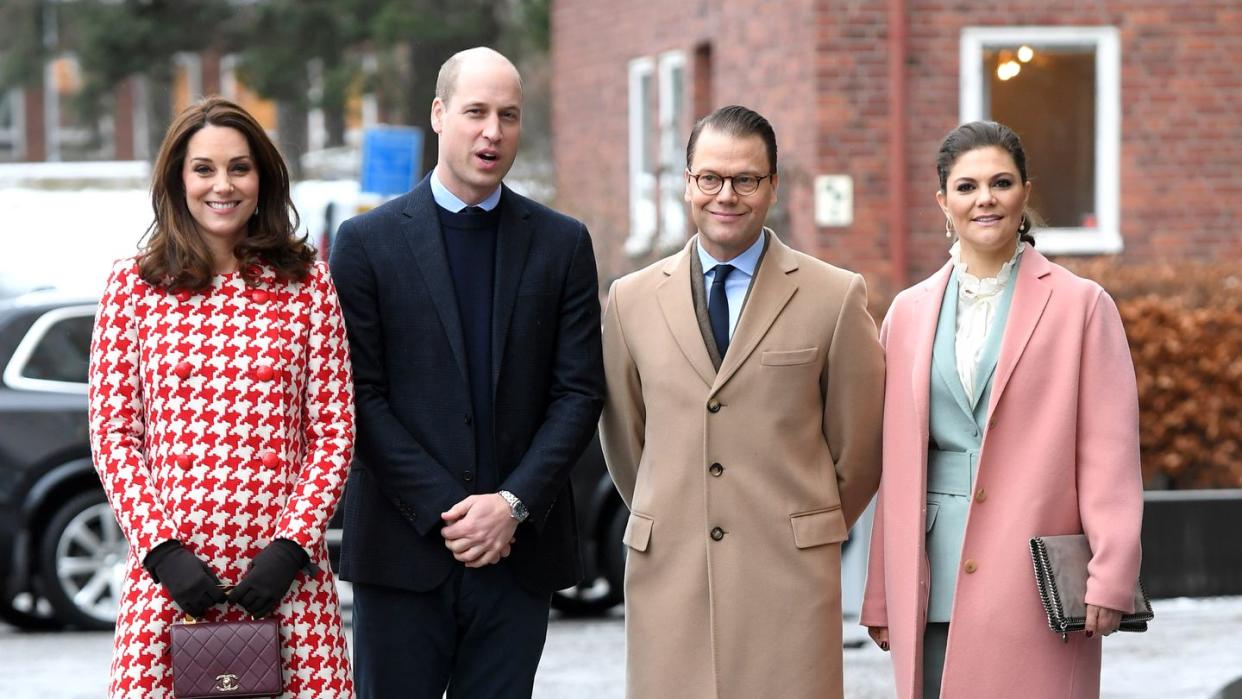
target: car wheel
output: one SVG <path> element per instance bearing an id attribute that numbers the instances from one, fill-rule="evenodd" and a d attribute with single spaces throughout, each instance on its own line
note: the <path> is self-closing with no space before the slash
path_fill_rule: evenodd
<path id="1" fill-rule="evenodd" d="M 34 592 L 26 591 L 18 594 L 7 600 L 0 600 L 0 620 L 20 629 L 30 631 L 48 631 L 63 628 L 64 624 L 59 619 L 48 601 Z"/>
<path id="2" fill-rule="evenodd" d="M 568 616 L 595 616 L 604 614 L 623 600 L 624 556 L 624 545 L 621 541 L 628 515 L 627 509 L 619 502 L 612 509 L 602 538 L 595 543 L 598 554 L 600 574 L 593 580 L 585 581 L 577 586 L 559 591 L 553 596 L 553 607 Z"/>
<path id="3" fill-rule="evenodd" d="M 40 576 L 49 601 L 62 621 L 81 629 L 104 630 L 114 626 L 119 607 L 122 584 L 125 576 L 128 546 L 102 491 L 91 491 L 73 497 L 54 514 L 47 527 L 40 551 Z"/>

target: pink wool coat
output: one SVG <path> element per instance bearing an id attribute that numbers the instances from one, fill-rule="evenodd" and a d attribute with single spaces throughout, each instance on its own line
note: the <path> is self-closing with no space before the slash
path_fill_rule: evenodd
<path id="1" fill-rule="evenodd" d="M 1115 303 L 1096 283 L 1079 278 L 1029 248 L 1020 266 L 994 379 L 975 487 L 965 533 L 951 619 L 941 694 L 945 699 L 1016 696 L 1058 699 L 1098 696 L 1102 638 L 1071 634 L 1068 644 L 1049 630 L 1034 580 L 1027 540 L 1034 536 L 1086 533 L 1093 551 L 1086 594 L 1087 603 L 1131 612 L 1133 587 L 1139 571 L 1142 504 L 1136 379 L 1125 335 Z M 952 267 L 948 264 L 930 278 L 897 295 L 880 332 L 887 356 L 882 478 L 861 621 L 864 626 L 888 626 L 898 698 L 922 697 L 922 638 L 925 627 L 929 572 L 925 552 L 926 471 L 931 355 L 938 314 Z"/>

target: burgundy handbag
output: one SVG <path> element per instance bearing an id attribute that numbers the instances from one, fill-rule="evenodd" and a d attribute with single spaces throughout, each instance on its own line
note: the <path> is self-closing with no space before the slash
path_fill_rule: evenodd
<path id="1" fill-rule="evenodd" d="M 173 623 L 170 628 L 174 698 L 180 699 L 203 699 L 221 697 L 258 697 L 277 696 L 283 693 L 283 679 L 281 661 L 279 624 L 276 619 L 269 617 L 265 619 L 215 622 L 198 622 L 191 619 Z"/>

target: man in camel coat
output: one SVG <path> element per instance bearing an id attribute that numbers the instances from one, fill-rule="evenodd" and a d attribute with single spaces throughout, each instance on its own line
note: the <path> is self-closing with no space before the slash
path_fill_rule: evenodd
<path id="1" fill-rule="evenodd" d="M 862 277 L 790 249 L 762 224 L 777 190 L 775 134 L 765 118 L 741 106 L 718 109 L 697 124 L 687 146 L 686 196 L 699 232 L 682 251 L 613 284 L 603 327 L 607 393 L 601 431 L 608 468 L 631 513 L 623 541 L 629 547 L 626 577 L 627 693 L 629 697 L 841 697 L 840 543 L 879 486 L 884 362 Z"/>

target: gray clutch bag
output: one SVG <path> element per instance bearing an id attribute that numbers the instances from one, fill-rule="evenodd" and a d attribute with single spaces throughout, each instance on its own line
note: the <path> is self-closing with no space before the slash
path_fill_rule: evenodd
<path id="1" fill-rule="evenodd" d="M 1069 633 L 1084 631 L 1086 618 L 1085 594 L 1088 575 L 1087 566 L 1092 554 L 1085 534 L 1033 537 L 1029 543 L 1034 566 L 1037 587 L 1046 612 L 1050 629 L 1067 642 Z M 1155 617 L 1141 580 L 1136 580 L 1134 592 L 1134 613 L 1123 615 L 1119 630 L 1134 632 L 1147 631 L 1147 623 Z"/>

